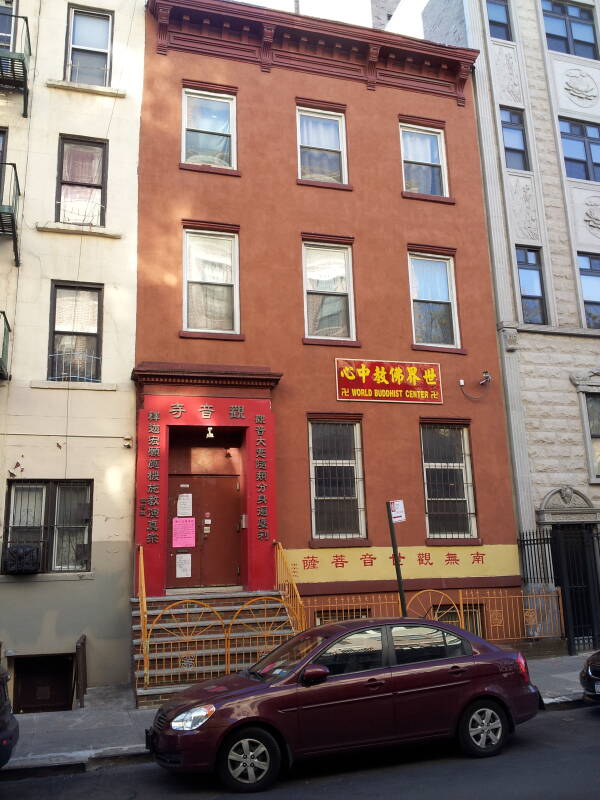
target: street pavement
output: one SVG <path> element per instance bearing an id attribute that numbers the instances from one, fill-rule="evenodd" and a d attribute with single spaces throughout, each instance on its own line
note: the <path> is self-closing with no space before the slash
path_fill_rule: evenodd
<path id="1" fill-rule="evenodd" d="M 543 713 L 518 728 L 503 752 L 495 758 L 472 759 L 461 756 L 452 742 L 434 742 L 377 751 L 362 751 L 351 756 L 315 759 L 299 764 L 263 797 L 273 800 L 394 800 L 464 800 L 468 798 L 492 800 L 585 800 L 598 796 L 600 781 L 600 707 L 585 706 Z M 217 800 L 238 796 L 224 792 L 214 777 L 170 775 L 151 762 L 100 767 L 76 774 L 51 775 L 0 781 L 0 796 L 4 800 L 82 800 Z"/>

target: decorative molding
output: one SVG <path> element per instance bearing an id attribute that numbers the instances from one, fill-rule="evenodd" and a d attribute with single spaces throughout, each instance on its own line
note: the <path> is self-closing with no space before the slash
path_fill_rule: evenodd
<path id="1" fill-rule="evenodd" d="M 326 412 L 307 412 L 306 416 L 308 421 L 336 421 L 361 422 L 364 415 L 361 413 Z M 332 546 L 337 546 L 337 540 L 335 540 Z M 365 541 L 363 538 L 361 541 Z"/>
<path id="2" fill-rule="evenodd" d="M 547 493 L 543 499 L 536 513 L 538 523 L 542 525 L 548 525 L 561 522 L 572 523 L 592 523 L 600 522 L 600 508 L 596 508 L 590 499 L 582 492 L 568 485 L 564 485 Z"/>
<path id="3" fill-rule="evenodd" d="M 230 95 L 237 95 L 238 87 L 234 86 L 216 84 L 184 78 L 182 81 L 182 87 L 185 89 L 189 89 L 209 92 Z"/>
<path id="4" fill-rule="evenodd" d="M 582 108 L 589 108 L 597 104 L 599 93 L 597 84 L 589 72 L 579 68 L 573 68 L 566 71 L 563 88 L 573 103 Z"/>
<path id="5" fill-rule="evenodd" d="M 571 382 L 576 388 L 579 393 L 600 392 L 600 369 L 577 373 L 571 373 L 569 377 Z"/>
<path id="6" fill-rule="evenodd" d="M 206 365 L 191 363 L 142 362 L 132 370 L 132 378 L 139 388 L 149 384 L 192 385 L 203 386 L 256 388 L 269 389 L 275 388 L 282 377 L 282 373 L 274 373 L 267 367 L 252 367 L 229 365 Z"/>
<path id="7" fill-rule="evenodd" d="M 170 16 L 171 6 L 170 4 L 160 3 L 156 3 L 156 16 L 158 24 L 157 42 L 157 46 L 156 50 L 158 54 L 166 55 L 168 48 L 168 29 Z"/>
<path id="8" fill-rule="evenodd" d="M 398 119 L 400 123 L 421 127 L 425 127 L 439 129 L 445 129 L 447 123 L 443 120 L 432 119 L 403 114 L 399 114 Z"/>
<path id="9" fill-rule="evenodd" d="M 271 24 L 263 24 L 263 31 L 260 55 L 260 59 L 261 71 L 270 72 L 273 60 L 273 55 L 272 48 L 275 31 L 275 26 Z"/>
<path id="10" fill-rule="evenodd" d="M 597 238 L 600 238 L 600 195 L 591 195 L 584 201 L 584 205 L 587 209 L 584 214 L 583 218 L 583 222 L 590 234 Z"/>
<path id="11" fill-rule="evenodd" d="M 510 190 L 510 206 L 515 238 L 521 241 L 539 242 L 540 238 L 539 218 L 533 177 L 511 174 L 509 172 L 508 179 Z"/>
<path id="12" fill-rule="evenodd" d="M 377 81 L 377 63 L 379 59 L 380 51 L 380 46 L 371 44 L 369 47 L 366 69 L 366 74 L 367 88 L 370 90 L 375 90 Z"/>
<path id="13" fill-rule="evenodd" d="M 513 328 L 505 328 L 501 330 L 502 339 L 504 344 L 504 348 L 506 352 L 513 352 L 517 350 L 519 344 L 518 333 L 517 329 Z"/>
<path id="14" fill-rule="evenodd" d="M 494 82 L 499 104 L 524 106 L 523 92 L 516 50 L 514 46 L 503 45 L 495 42 L 492 46 L 494 54 Z"/>
<path id="15" fill-rule="evenodd" d="M 426 254 L 446 256 L 455 256 L 457 251 L 455 247 L 449 247 L 427 244 L 423 244 L 407 243 L 407 251 L 411 254 Z"/>
<path id="16" fill-rule="evenodd" d="M 352 245 L 354 241 L 354 237 L 352 236 L 332 235 L 328 234 L 322 234 L 311 232 L 301 232 L 301 237 L 302 241 L 330 244 Z"/>
<path id="17" fill-rule="evenodd" d="M 240 229 L 240 224 L 196 220 L 188 219 L 181 219 L 182 225 L 185 229 L 215 231 L 229 233 L 239 233 Z"/>
<path id="18" fill-rule="evenodd" d="M 296 106 L 325 111 L 340 113 L 346 113 L 347 105 L 343 103 L 339 103 L 331 101 L 316 100 L 300 97 L 295 97 Z"/>

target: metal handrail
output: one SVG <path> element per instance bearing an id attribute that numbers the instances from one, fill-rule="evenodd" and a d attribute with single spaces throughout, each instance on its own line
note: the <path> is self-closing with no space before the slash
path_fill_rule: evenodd
<path id="1" fill-rule="evenodd" d="M 138 598 L 140 618 L 140 635 L 142 647 L 144 678 L 144 684 L 147 688 L 149 680 L 149 651 L 147 601 L 145 579 L 144 552 L 143 545 L 138 545 Z"/>
<path id="2" fill-rule="evenodd" d="M 9 374 L 8 355 L 9 343 L 11 328 L 6 315 L 5 311 L 0 311 L 0 376 L 1 378 L 4 374 L 7 378 Z"/>
<path id="3" fill-rule="evenodd" d="M 31 41 L 28 22 L 28 17 L 21 15 L 16 15 L 12 14 L 3 16 L 12 20 L 21 20 L 23 24 L 20 26 L 18 21 L 11 34 L 11 49 L 7 51 L 16 55 L 23 55 L 28 59 L 31 55 Z M 15 47 L 14 44 L 19 38 L 25 46 L 21 47 Z M 21 29 L 19 32 L 19 26 Z"/>
<path id="4" fill-rule="evenodd" d="M 16 209 L 21 192 L 16 163 L 12 162 L 0 161 L 0 186 L 1 190 L 0 197 L 0 206 L 13 207 L 13 213 L 16 213 Z M 6 168 L 10 168 L 7 174 Z M 10 202 L 3 202 L 6 200 L 10 200 Z"/>
<path id="5" fill-rule="evenodd" d="M 75 351 L 66 351 L 58 353 L 51 353 L 48 357 L 49 365 L 48 380 L 55 382 L 67 381 L 84 382 L 100 382 L 100 375 L 101 357 Z"/>
<path id="6" fill-rule="evenodd" d="M 277 589 L 281 594 L 286 606 L 293 616 L 292 623 L 295 631 L 298 632 L 306 629 L 307 625 L 307 618 L 305 606 L 298 589 L 294 576 L 283 547 L 280 542 L 276 542 L 276 575 Z"/>

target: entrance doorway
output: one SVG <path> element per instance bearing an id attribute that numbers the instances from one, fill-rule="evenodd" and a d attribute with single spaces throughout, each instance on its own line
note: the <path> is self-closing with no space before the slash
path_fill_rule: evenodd
<path id="1" fill-rule="evenodd" d="M 213 437 L 207 438 L 208 428 L 172 427 L 169 448 L 168 551 L 167 588 L 186 588 L 233 585 L 239 584 L 241 571 L 241 524 L 242 502 L 241 446 L 243 438 L 243 430 L 238 428 L 213 428 Z"/>

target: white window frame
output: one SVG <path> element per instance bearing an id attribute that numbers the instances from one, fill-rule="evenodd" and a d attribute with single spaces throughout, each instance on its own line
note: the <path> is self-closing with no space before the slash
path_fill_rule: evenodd
<path id="1" fill-rule="evenodd" d="M 452 256 L 439 256 L 429 253 L 409 251 L 408 256 L 409 281 L 410 285 L 410 298 L 413 342 L 416 345 L 455 349 L 461 349 L 461 343 L 456 294 L 454 260 Z M 416 337 L 414 306 L 414 301 L 428 302 L 417 296 L 416 291 L 417 283 L 412 262 L 413 258 L 432 261 L 445 262 L 449 292 L 449 306 L 450 304 L 454 339 L 454 344 L 448 344 L 424 342 L 417 342 Z"/>
<path id="2" fill-rule="evenodd" d="M 350 245 L 332 245 L 316 241 L 307 241 L 302 241 L 302 260 L 304 307 L 304 321 L 305 337 L 318 340 L 327 339 L 334 341 L 355 341 L 356 335 L 353 282 L 352 249 Z M 339 337 L 310 334 L 308 323 L 308 294 L 325 294 L 333 296 L 347 295 L 348 301 L 349 333 L 348 337 Z M 344 251 L 346 264 L 346 276 L 347 292 L 319 292 L 308 289 L 306 254 L 308 248 L 323 250 L 333 250 Z"/>
<path id="3" fill-rule="evenodd" d="M 184 229 L 183 244 L 183 306 L 182 310 L 183 330 L 192 332 L 234 334 L 240 334 L 239 261 L 239 241 L 237 233 L 229 233 L 218 231 L 190 229 Z M 233 316 L 234 326 L 233 330 L 226 330 L 203 328 L 193 328 L 188 326 L 188 275 L 187 244 L 189 236 L 202 236 L 206 237 L 227 238 L 233 242 L 232 253 L 232 262 L 233 284 L 219 284 L 219 285 L 233 285 Z"/>
<path id="4" fill-rule="evenodd" d="M 108 45 L 107 49 L 94 48 L 88 47 L 76 47 L 75 49 L 88 51 L 94 53 L 99 53 L 106 54 L 106 70 L 104 83 L 90 84 L 88 85 L 106 86 L 110 86 L 110 79 L 112 67 L 112 48 L 113 26 L 113 15 L 110 11 L 105 12 L 98 10 L 75 6 L 69 6 L 69 21 L 68 40 L 67 62 L 65 72 L 65 77 L 68 82 L 77 83 L 78 81 L 73 79 L 72 74 L 72 59 L 74 24 L 74 16 L 78 14 L 95 17 L 101 17 L 108 20 Z"/>
<path id="5" fill-rule="evenodd" d="M 425 514 L 427 538 L 438 539 L 457 539 L 468 541 L 477 537 L 477 526 L 475 496 L 473 482 L 469 429 L 466 425 L 455 425 L 441 421 L 437 423 L 427 423 L 420 426 L 421 450 L 421 458 L 423 471 L 425 506 Z M 460 470 L 463 476 L 464 496 L 467 506 L 467 514 L 469 522 L 469 535 L 454 532 L 444 533 L 430 532 L 430 526 L 428 502 L 446 498 L 429 498 L 427 486 L 427 468 L 436 469 L 453 469 Z M 426 462 L 423 444 L 423 430 L 424 426 L 444 428 L 458 428 L 461 432 L 463 451 L 463 463 L 457 462 Z"/>
<path id="6" fill-rule="evenodd" d="M 346 137 L 345 112 L 333 112 L 300 106 L 296 106 L 296 113 L 297 139 L 297 161 L 298 179 L 312 181 L 312 179 L 302 177 L 301 154 L 301 148 L 304 146 L 310 149 L 316 149 L 306 145 L 302 145 L 300 119 L 301 115 L 313 116 L 314 117 L 336 120 L 338 124 L 340 143 L 341 166 L 342 178 L 341 183 L 325 181 L 324 184 L 339 185 L 344 185 L 348 184 L 348 174 L 347 151 Z"/>
<path id="7" fill-rule="evenodd" d="M 199 166 L 207 166 L 217 169 L 226 169 L 237 170 L 237 153 L 236 96 L 223 93 L 184 88 L 182 91 L 182 117 L 181 121 L 182 125 L 181 136 L 181 163 L 195 164 Z M 213 164 L 205 164 L 195 161 L 188 161 L 186 157 L 187 103 L 187 97 L 198 97 L 225 102 L 229 104 L 229 119 L 231 147 L 230 146 L 231 162 L 229 166 L 217 166 Z"/>
<path id="8" fill-rule="evenodd" d="M 406 188 L 405 159 L 403 139 L 403 131 L 412 132 L 436 136 L 438 140 L 438 147 L 440 158 L 442 193 L 439 195 L 433 195 L 425 194 L 425 196 L 442 197 L 449 197 L 449 187 L 445 141 L 445 133 L 443 129 L 414 125 L 401 122 L 399 126 L 400 134 L 400 142 L 402 166 L 403 190 L 409 194 L 422 195 L 424 193 L 414 192 Z"/>
<path id="9" fill-rule="evenodd" d="M 361 436 L 361 424 L 357 421 L 334 420 L 323 418 L 325 419 L 309 419 L 309 477 L 311 501 L 311 526 L 312 538 L 317 540 L 356 539 L 366 539 L 366 514 L 364 490 L 364 479 L 362 459 L 363 454 Z M 350 466 L 354 468 L 355 495 L 358 507 L 359 532 L 348 533 L 343 535 L 329 534 L 318 534 L 316 524 L 316 500 L 325 498 L 317 498 L 315 489 L 316 485 L 315 466 L 339 466 Z M 326 459 L 313 459 L 313 441 L 312 428 L 313 424 L 349 424 L 353 425 L 354 443 L 354 452 L 355 456 L 353 460 L 342 459 L 338 460 Z"/>

